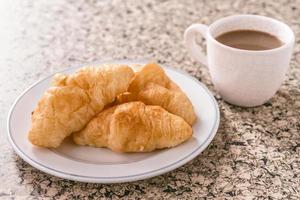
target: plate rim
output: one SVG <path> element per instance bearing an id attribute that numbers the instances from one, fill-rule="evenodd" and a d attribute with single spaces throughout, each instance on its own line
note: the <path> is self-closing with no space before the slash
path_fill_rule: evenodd
<path id="1" fill-rule="evenodd" d="M 171 67 L 167 65 L 161 64 L 161 66 L 177 72 L 183 75 L 188 78 L 192 79 L 194 82 L 202 87 L 211 99 L 213 103 L 215 110 L 216 118 L 212 129 L 210 133 L 208 138 L 195 150 L 181 159 L 173 163 L 155 170 L 133 175 L 114 177 L 99 177 L 83 176 L 74 174 L 70 174 L 53 169 L 46 166 L 32 159 L 17 146 L 12 138 L 11 133 L 10 123 L 12 114 L 17 104 L 27 92 L 40 83 L 44 81 L 49 78 L 53 77 L 55 74 L 80 68 L 81 67 L 91 65 L 98 65 L 106 63 L 134 64 L 145 64 L 147 61 L 131 60 L 124 59 L 122 60 L 116 60 L 112 60 L 98 61 L 78 65 L 54 72 L 47 76 L 33 83 L 18 96 L 13 103 L 9 111 L 7 121 L 7 133 L 8 139 L 14 150 L 22 159 L 32 166 L 41 171 L 47 174 L 50 174 L 60 178 L 67 179 L 75 181 L 95 183 L 118 183 L 135 181 L 149 178 L 163 174 L 171 171 L 185 164 L 193 159 L 206 149 L 211 142 L 215 136 L 219 127 L 220 119 L 220 112 L 218 104 L 216 100 L 208 88 L 202 83 L 197 79 L 181 69 Z"/>

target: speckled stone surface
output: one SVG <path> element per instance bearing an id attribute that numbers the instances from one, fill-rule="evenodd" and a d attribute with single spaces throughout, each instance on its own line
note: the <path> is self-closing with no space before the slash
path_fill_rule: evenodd
<path id="1" fill-rule="evenodd" d="M 300 0 L 280 1 L 216 1 L 212 0 L 202 1 L 191 0 L 149 1 L 94 0 L 81 1 L 62 0 L 20 1 L 1 1 L 0 6 L 0 130 L 0 199 L 90 199 L 94 198 L 165 199 L 300 199 Z M 130 183 L 109 185 L 81 183 L 65 180 L 48 175 L 35 169 L 20 159 L 8 143 L 6 135 L 6 119 L 9 108 L 16 97 L 32 83 L 58 70 L 93 61 L 113 58 L 118 59 L 136 59 L 151 58 L 161 63 L 184 69 L 208 86 L 218 101 L 221 112 L 221 123 L 217 134 L 210 146 L 200 155 L 187 164 L 167 174 L 146 180 Z M 286 80 L 275 96 L 263 106 L 245 109 L 227 104 L 215 92 L 207 69 L 194 61 L 189 57 L 182 41 L 183 32 L 190 24 L 199 22 L 208 24 L 221 17 L 239 13 L 260 14 L 273 17 L 289 24 L 296 34 L 296 42 L 294 54 Z"/>

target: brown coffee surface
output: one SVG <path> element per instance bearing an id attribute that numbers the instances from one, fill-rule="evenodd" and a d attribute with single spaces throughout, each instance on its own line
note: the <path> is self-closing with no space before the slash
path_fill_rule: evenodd
<path id="1" fill-rule="evenodd" d="M 247 50 L 267 50 L 277 48 L 283 45 L 283 42 L 277 38 L 277 37 L 265 32 L 253 30 L 234 30 L 236 31 L 232 31 L 224 33 L 216 37 L 215 39 L 219 42 L 225 45 L 235 48 Z"/>

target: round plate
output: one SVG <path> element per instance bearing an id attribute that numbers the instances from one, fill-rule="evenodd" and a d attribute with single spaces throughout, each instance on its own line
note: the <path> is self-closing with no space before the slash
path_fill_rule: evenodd
<path id="1" fill-rule="evenodd" d="M 173 68 L 162 66 L 169 77 L 180 86 L 190 99 L 194 107 L 197 117 L 197 121 L 193 126 L 193 137 L 186 142 L 174 148 L 159 150 L 149 153 L 115 153 L 107 149 L 82 146 L 75 145 L 67 138 L 60 147 L 56 149 L 41 148 L 33 146 L 27 139 L 27 133 L 30 127 L 31 121 L 31 114 L 38 101 L 49 86 L 53 75 L 39 81 L 31 86 L 20 95 L 13 105 L 10 111 L 8 121 L 8 136 L 11 144 L 18 155 L 28 163 L 34 167 L 46 173 L 63 178 L 78 181 L 100 183 L 111 183 L 135 181 L 152 177 L 171 171 L 181 166 L 194 158 L 204 150 L 212 140 L 217 131 L 219 123 L 219 108 L 213 96 L 205 86 L 197 80 L 184 72 L 176 70 Z M 104 63 L 143 64 L 143 62 L 131 61 L 110 61 Z M 63 73 L 72 73 L 81 67 L 66 69 Z M 98 66 L 105 62 L 100 62 L 89 65 Z"/>

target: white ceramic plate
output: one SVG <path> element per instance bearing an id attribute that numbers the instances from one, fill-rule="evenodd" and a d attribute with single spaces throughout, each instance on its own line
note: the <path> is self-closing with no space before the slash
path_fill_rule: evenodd
<path id="1" fill-rule="evenodd" d="M 31 86 L 19 96 L 13 105 L 9 114 L 8 123 L 8 137 L 16 153 L 27 162 L 34 167 L 46 173 L 63 178 L 78 181 L 100 183 L 109 183 L 126 182 L 144 179 L 159 175 L 170 171 L 181 166 L 194 158 L 204 150 L 212 140 L 217 131 L 219 123 L 219 108 L 214 98 L 208 89 L 197 80 L 185 73 L 165 66 L 164 68 L 168 76 L 182 88 L 191 100 L 198 118 L 196 123 L 193 127 L 193 137 L 186 142 L 174 148 L 156 151 L 149 153 L 127 153 L 125 154 L 115 153 L 107 149 L 81 146 L 77 146 L 67 139 L 59 148 L 55 149 L 40 148 L 32 146 L 27 139 L 27 133 L 31 123 L 30 118 L 31 114 L 37 102 L 45 91 L 49 86 L 53 75 L 39 81 Z M 133 61 L 110 61 L 110 63 L 122 63 L 129 64 L 138 63 L 142 64 L 144 63 Z M 64 70 L 63 73 L 72 73 L 80 67 Z M 101 62 L 96 63 L 101 65 Z"/>

